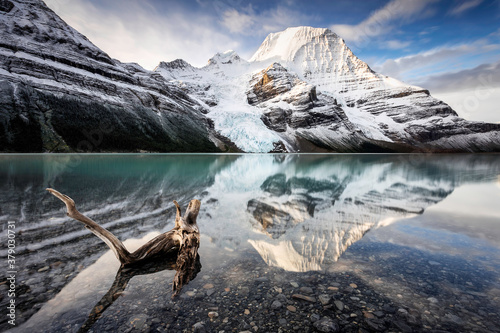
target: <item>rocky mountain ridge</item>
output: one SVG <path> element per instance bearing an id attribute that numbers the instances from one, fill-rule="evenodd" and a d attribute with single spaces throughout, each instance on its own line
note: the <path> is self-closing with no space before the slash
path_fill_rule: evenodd
<path id="1" fill-rule="evenodd" d="M 2 1 L 0 20 L 2 39 L 0 46 L 0 83 L 2 112 L 0 116 L 0 150 L 22 152 L 69 151 L 218 151 L 213 139 L 217 136 L 211 129 L 211 122 L 200 112 L 200 106 L 181 90 L 156 73 L 145 70 L 137 64 L 124 64 L 111 58 L 63 21 L 41 1 L 33 0 Z"/>
<path id="2" fill-rule="evenodd" d="M 231 51 L 226 52 L 225 58 L 233 57 L 239 61 L 209 61 L 208 65 L 193 72 L 176 70 L 177 79 L 172 81 L 185 86 L 190 96 L 203 95 L 202 102 L 208 103 L 207 116 L 213 120 L 217 131 L 226 136 L 244 151 L 257 152 L 267 152 L 279 145 L 284 152 L 473 152 L 500 151 L 500 125 L 466 121 L 445 103 L 432 97 L 427 89 L 409 85 L 375 72 L 365 63 L 355 56 L 340 37 L 328 29 L 305 27 L 294 27 L 268 36 L 248 63 Z M 238 123 L 242 117 L 246 118 L 245 128 Z M 166 79 L 172 76 L 163 70 L 162 74 Z M 223 107 L 218 106 L 220 100 L 224 101 Z M 255 127 L 252 131 L 247 130 L 249 126 Z"/>
<path id="3" fill-rule="evenodd" d="M 181 59 L 161 63 L 151 72 L 136 64 L 124 64 L 110 57 L 62 20 L 40 0 L 4 0 L 0 5 L 2 37 L 0 44 L 0 104 L 4 112 L 0 116 L 0 151 L 32 152 L 53 151 L 100 151 L 213 152 L 218 151 L 275 152 L 500 152 L 500 125 L 466 121 L 458 116 L 448 105 L 434 98 L 423 88 L 408 85 L 375 72 L 365 63 L 355 56 L 340 37 L 328 29 L 297 27 L 269 35 L 248 62 L 233 51 L 218 53 L 202 68 L 197 68 Z"/>

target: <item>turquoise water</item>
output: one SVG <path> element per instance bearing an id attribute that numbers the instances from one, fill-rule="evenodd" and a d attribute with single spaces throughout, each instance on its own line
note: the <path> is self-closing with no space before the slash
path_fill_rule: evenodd
<path id="1" fill-rule="evenodd" d="M 206 331 L 314 331 L 322 319 L 327 318 L 345 331 L 424 331 L 434 329 L 448 331 L 499 331 L 500 283 L 500 155 L 237 155 L 76 154 L 72 155 L 0 155 L 0 217 L 2 225 L 2 244 L 7 244 L 9 224 L 15 225 L 16 330 L 75 331 L 87 321 L 89 329 L 97 332 L 123 330 L 182 332 L 196 330 L 201 324 Z M 194 198 L 202 201 L 198 222 L 201 233 L 200 260 L 202 267 L 196 278 L 184 288 L 179 298 L 171 300 L 171 284 L 175 271 L 157 268 L 146 274 L 133 275 L 128 284 L 98 318 L 91 319 L 94 307 L 113 284 L 119 263 L 105 245 L 78 222 L 67 218 L 62 203 L 44 190 L 51 187 L 74 198 L 79 210 L 110 230 L 131 249 L 172 228 L 175 215 L 172 199 L 184 206 Z M 3 283 L 1 308 L 5 309 L 10 300 L 8 283 Z M 12 328 L 3 315 L 0 328 Z M 7 260 L 7 245 L 0 251 Z"/>

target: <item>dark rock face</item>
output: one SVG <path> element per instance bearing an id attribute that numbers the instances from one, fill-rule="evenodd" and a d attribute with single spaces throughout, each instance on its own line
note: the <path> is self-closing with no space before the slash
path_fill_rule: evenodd
<path id="1" fill-rule="evenodd" d="M 250 81 L 251 88 L 247 93 L 247 98 L 250 105 L 258 105 L 279 97 L 279 100 L 291 105 L 297 111 L 306 111 L 311 109 L 316 106 L 321 106 L 321 103 L 315 104 L 318 100 L 316 92 L 316 87 L 311 85 L 306 82 L 299 79 L 296 75 L 289 72 L 277 62 L 266 69 L 253 76 L 251 83 Z M 276 114 L 285 115 L 279 107 L 274 107 L 265 114 L 272 118 L 282 121 L 286 119 Z M 291 111 L 286 116 L 291 116 Z"/>
<path id="2" fill-rule="evenodd" d="M 25 152 L 64 151 L 218 151 L 217 147 L 209 138 L 213 132 L 210 123 L 200 111 L 201 107 L 177 87 L 168 83 L 162 76 L 145 70 L 136 64 L 123 64 L 111 58 L 64 22 L 41 1 L 31 0 L 11 2 L 2 1 L 0 8 L 3 12 L 0 25 L 3 32 L 0 44 L 0 81 L 2 114 L 0 118 L 0 151 L 21 151 Z"/>
<path id="3" fill-rule="evenodd" d="M 293 142 L 294 150 L 305 151 L 317 151 L 321 148 L 325 151 L 354 152 L 370 151 L 375 152 L 390 152 L 402 149 L 379 143 L 366 137 L 349 119 L 343 109 L 332 96 L 316 93 L 316 87 L 298 78 L 296 74 L 291 73 L 277 62 L 253 76 L 250 82 L 250 88 L 247 92 L 247 100 L 250 105 L 259 107 L 262 111 L 261 121 L 270 129 L 279 133 L 286 137 L 288 142 Z"/>
<path id="4" fill-rule="evenodd" d="M 297 75 L 294 75 L 290 73 L 282 66 L 278 63 L 274 63 L 263 71 L 253 76 L 251 84 L 252 88 L 247 92 L 248 102 L 251 105 L 255 105 L 269 100 L 276 97 L 281 94 L 286 93 L 299 84 L 304 83 L 305 86 L 302 92 L 305 96 L 301 96 L 300 100 L 291 100 L 298 105 L 302 105 L 306 104 L 306 109 L 316 98 L 315 88 L 298 79 Z"/>
<path id="5" fill-rule="evenodd" d="M 310 128 L 316 125 L 339 120 L 335 111 L 339 111 L 340 108 L 335 109 L 335 105 L 328 110 L 321 112 L 305 112 L 317 107 L 326 105 L 318 100 L 315 87 L 301 80 L 295 75 L 290 73 L 278 63 L 275 63 L 253 77 L 250 83 L 251 89 L 247 92 L 248 104 L 257 106 L 262 105 L 263 109 L 262 121 L 271 129 L 278 132 L 285 132 L 288 126 L 295 129 L 300 128 Z M 280 100 L 291 106 L 285 109 L 277 105 Z M 263 105 L 262 104 L 271 100 L 270 103 Z"/>
<path id="6" fill-rule="evenodd" d="M 176 60 L 169 62 L 160 62 L 160 63 L 157 68 L 161 68 L 169 70 L 175 70 L 173 69 L 182 70 L 191 69 L 194 67 L 193 66 L 189 64 L 189 63 L 182 59 L 176 59 Z"/>

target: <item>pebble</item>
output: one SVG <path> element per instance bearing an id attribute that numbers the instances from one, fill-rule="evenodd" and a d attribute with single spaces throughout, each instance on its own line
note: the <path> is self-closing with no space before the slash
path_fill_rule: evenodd
<path id="1" fill-rule="evenodd" d="M 290 305 L 286 307 L 288 308 L 287 309 L 291 312 L 296 312 L 296 310 L 297 310 L 295 306 Z"/>
<path id="2" fill-rule="evenodd" d="M 313 294 L 314 292 L 312 288 L 308 287 L 301 287 L 300 290 L 300 292 L 308 294 Z"/>
<path id="3" fill-rule="evenodd" d="M 249 309 L 245 309 L 244 312 L 245 315 L 249 315 L 250 314 L 250 310 Z"/>
<path id="4" fill-rule="evenodd" d="M 322 305 L 326 305 L 330 303 L 331 298 L 330 295 L 326 294 L 320 294 L 318 298 Z"/>
<path id="5" fill-rule="evenodd" d="M 63 264 L 64 263 L 60 261 L 56 261 L 58 262 L 55 262 L 50 265 L 52 268 L 56 268 Z"/>
<path id="6" fill-rule="evenodd" d="M 208 313 L 208 317 L 211 319 L 217 318 L 220 315 L 217 312 L 213 311 L 209 312 Z"/>
<path id="7" fill-rule="evenodd" d="M 403 316 L 407 316 L 408 314 L 407 310 L 402 308 L 399 308 L 397 312 L 398 312 L 398 314 Z"/>
<path id="8" fill-rule="evenodd" d="M 38 268 L 38 272 L 43 272 L 49 270 L 50 267 L 49 266 L 45 266 L 43 267 L 39 269 Z"/>
<path id="9" fill-rule="evenodd" d="M 271 304 L 271 309 L 275 310 L 280 308 L 282 307 L 282 303 L 280 301 L 276 300 Z"/>
<path id="10" fill-rule="evenodd" d="M 445 321 L 453 323 L 459 325 L 463 324 L 463 320 L 459 317 L 455 315 L 449 313 L 445 315 L 444 318 Z"/>
<path id="11" fill-rule="evenodd" d="M 339 311 L 343 311 L 344 307 L 344 306 L 343 302 L 339 300 L 335 300 L 334 303 L 336 307 Z"/>
<path id="12" fill-rule="evenodd" d="M 204 322 L 198 322 L 193 325 L 193 332 L 196 333 L 205 333 L 206 331 L 204 324 Z"/>
<path id="13" fill-rule="evenodd" d="M 396 308 L 388 304 L 384 304 L 382 308 L 382 310 L 388 313 L 393 314 L 396 312 Z"/>
<path id="14" fill-rule="evenodd" d="M 311 323 L 312 321 L 313 323 L 319 320 L 320 318 L 320 316 L 318 314 L 314 313 L 310 316 Z"/>
<path id="15" fill-rule="evenodd" d="M 280 301 L 282 304 L 286 304 L 288 302 L 288 298 L 283 294 L 278 294 L 275 299 L 276 300 Z"/>
<path id="16" fill-rule="evenodd" d="M 350 285 L 349 283 L 349 286 L 355 289 L 358 287 L 355 283 L 351 283 Z"/>
<path id="17" fill-rule="evenodd" d="M 375 315 L 367 311 L 363 311 L 363 313 L 364 317 L 370 319 L 374 319 L 375 317 Z"/>
<path id="18" fill-rule="evenodd" d="M 292 282 L 294 281 L 290 282 L 290 284 L 293 286 L 291 287 L 298 288 L 299 286 L 300 285 L 296 282 Z"/>
<path id="19" fill-rule="evenodd" d="M 134 318 L 129 319 L 129 321 L 133 328 L 134 328 L 139 331 L 141 331 L 145 330 L 148 325 L 146 325 L 146 321 L 147 322 L 149 318 L 147 315 L 143 314 L 139 314 L 139 315 L 132 317 Z"/>
<path id="20" fill-rule="evenodd" d="M 292 298 L 303 300 L 310 302 L 314 302 L 317 300 L 314 297 L 302 295 L 300 294 L 294 294 L 293 293 Z"/>
<path id="21" fill-rule="evenodd" d="M 318 331 L 327 333 L 330 332 L 339 332 L 340 328 L 337 322 L 328 317 L 323 317 L 323 318 L 315 322 L 313 325 Z"/>
<path id="22" fill-rule="evenodd" d="M 207 284 L 206 284 L 202 287 L 205 289 L 210 289 L 214 288 L 214 285 L 209 283 Z"/>

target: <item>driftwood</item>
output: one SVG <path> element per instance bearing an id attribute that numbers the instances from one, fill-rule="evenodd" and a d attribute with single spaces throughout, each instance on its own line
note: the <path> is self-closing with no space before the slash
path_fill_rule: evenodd
<path id="1" fill-rule="evenodd" d="M 137 275 L 144 275 L 151 274 L 165 270 L 172 270 L 177 269 L 177 261 L 175 257 L 167 256 L 166 257 L 142 262 L 136 264 L 122 265 L 116 274 L 114 282 L 108 291 L 94 307 L 90 313 L 87 319 L 83 324 L 78 331 L 78 333 L 88 332 L 99 318 L 101 317 L 105 310 L 109 307 L 121 296 L 128 284 L 131 278 Z M 199 255 L 196 255 L 194 266 L 190 279 L 194 279 L 201 268 L 201 265 Z"/>
<path id="2" fill-rule="evenodd" d="M 198 200 L 191 200 L 183 217 L 179 205 L 175 200 L 176 212 L 175 225 L 173 229 L 158 236 L 151 240 L 135 251 L 131 253 L 127 250 L 121 241 L 110 232 L 91 219 L 81 213 L 76 209 L 74 200 L 68 196 L 48 187 L 48 191 L 65 203 L 68 216 L 85 224 L 84 226 L 105 242 L 111 249 L 122 265 L 115 279 L 113 286 L 123 285 L 123 290 L 127 284 L 128 280 L 134 275 L 127 274 L 125 280 L 122 277 L 122 271 L 128 268 L 132 268 L 136 271 L 135 276 L 140 271 L 140 267 L 147 262 L 153 260 L 158 260 L 162 261 L 175 260 L 175 270 L 177 271 L 173 281 L 172 292 L 173 290 L 172 298 L 178 295 L 184 285 L 194 278 L 201 268 L 199 261 L 198 250 L 200 242 L 200 235 L 196 220 L 199 213 L 201 202 Z M 112 287 L 108 293 L 118 294 L 111 291 L 116 288 Z"/>

